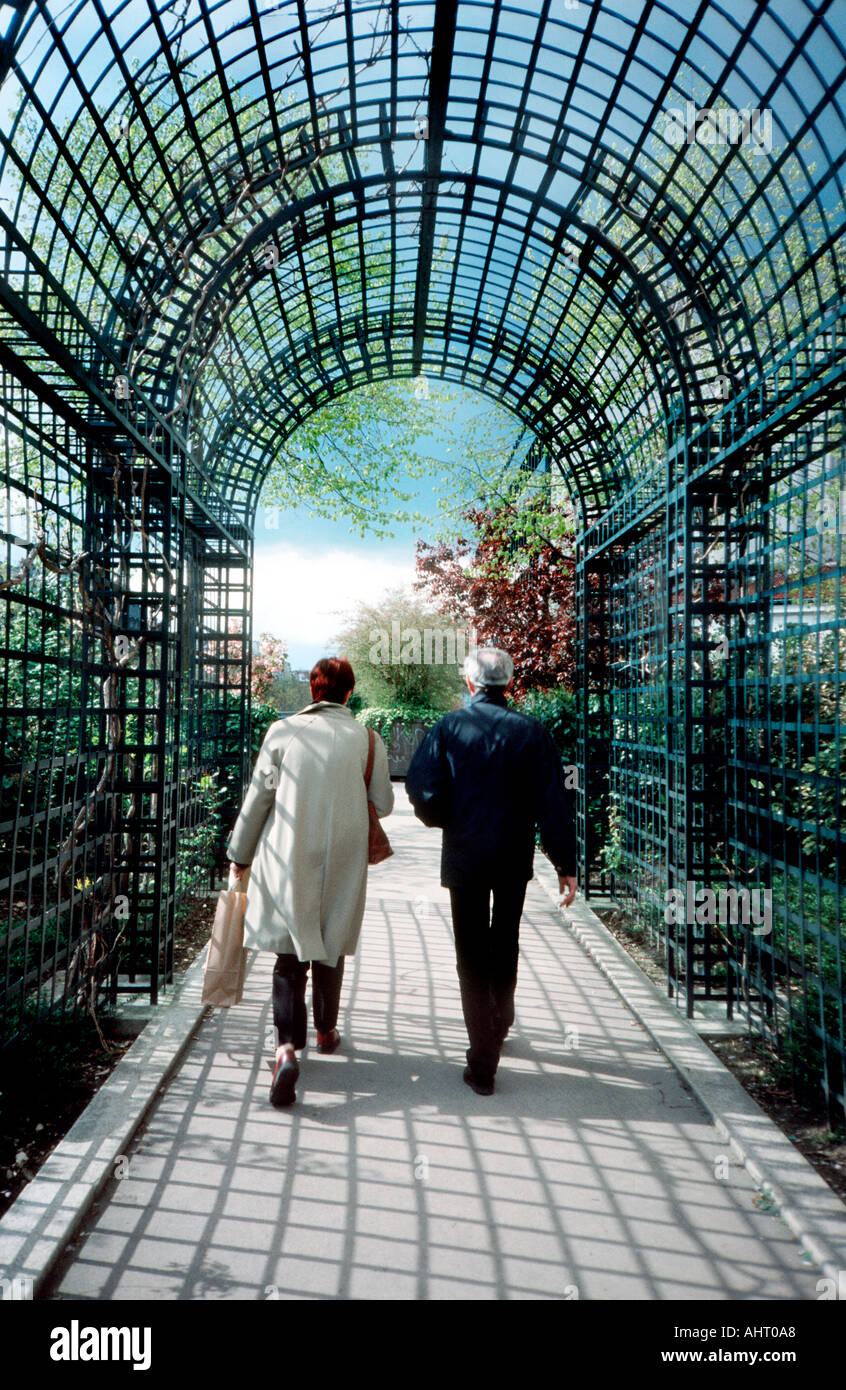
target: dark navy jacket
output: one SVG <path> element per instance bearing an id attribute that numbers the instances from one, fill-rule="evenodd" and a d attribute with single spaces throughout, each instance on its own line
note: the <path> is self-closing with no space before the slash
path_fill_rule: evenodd
<path id="1" fill-rule="evenodd" d="M 573 792 L 566 786 L 562 761 L 549 733 L 538 720 L 508 708 L 503 692 L 478 690 L 465 708 L 446 715 L 430 730 L 415 753 L 406 776 L 406 789 L 417 816 L 425 825 L 443 828 L 441 880 L 444 887 L 464 887 L 479 883 L 528 881 L 532 876 L 536 824 L 540 828 L 542 845 L 560 875 L 576 875 L 577 849 Z"/>

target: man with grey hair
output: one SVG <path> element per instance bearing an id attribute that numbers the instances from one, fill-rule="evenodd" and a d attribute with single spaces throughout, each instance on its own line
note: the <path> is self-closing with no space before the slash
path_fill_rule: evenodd
<path id="1" fill-rule="evenodd" d="M 470 689 L 495 688 L 507 688 L 513 677 L 513 661 L 508 653 L 498 648 L 485 647 L 472 649 L 464 661 L 464 674 Z"/>
<path id="2" fill-rule="evenodd" d="M 550 735 L 539 721 L 508 707 L 505 693 L 513 678 L 513 662 L 507 651 L 485 646 L 470 652 L 463 667 L 471 698 L 466 708 L 445 715 L 428 733 L 413 757 L 406 778 L 406 789 L 417 816 L 425 825 L 442 828 L 441 884 L 449 889 L 462 1005 L 470 1043 L 463 1080 L 479 1095 L 492 1095 L 502 1045 L 513 1022 L 518 958 L 519 924 L 528 882 L 532 877 L 536 827 L 540 830 L 541 842 L 558 873 L 562 904 L 569 905 L 575 896 L 577 847 L 573 795 L 566 783 L 561 759 Z"/>

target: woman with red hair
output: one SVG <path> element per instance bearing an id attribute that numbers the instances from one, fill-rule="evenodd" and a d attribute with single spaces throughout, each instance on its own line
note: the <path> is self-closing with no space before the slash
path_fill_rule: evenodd
<path id="1" fill-rule="evenodd" d="M 375 734 L 369 787 L 365 785 L 371 743 L 369 731 L 356 721 L 347 705 L 356 681 L 350 664 L 340 657 L 318 660 L 309 677 L 313 702 L 297 714 L 274 722 L 265 736 L 245 798 L 227 847 L 236 880 L 250 867 L 244 938 L 246 948 L 273 951 L 277 956 L 273 974 L 273 1006 L 278 1045 L 270 1099 L 275 1106 L 292 1104 L 299 1070 L 296 1053 L 306 1045 L 307 1023 L 305 992 L 308 969 L 312 971 L 313 1018 L 320 1052 L 335 1052 L 341 1041 L 337 1025 L 345 956 L 355 954 L 364 913 L 368 861 L 369 799 L 380 818 L 389 815 L 394 801 L 385 746 Z"/>

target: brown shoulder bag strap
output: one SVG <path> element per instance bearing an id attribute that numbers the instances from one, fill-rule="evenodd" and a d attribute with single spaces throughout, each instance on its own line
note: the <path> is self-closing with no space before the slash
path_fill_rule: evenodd
<path id="1" fill-rule="evenodd" d="M 373 729 L 368 729 L 368 755 L 364 777 L 365 785 L 368 790 L 372 774 L 375 752 L 375 737 Z"/>

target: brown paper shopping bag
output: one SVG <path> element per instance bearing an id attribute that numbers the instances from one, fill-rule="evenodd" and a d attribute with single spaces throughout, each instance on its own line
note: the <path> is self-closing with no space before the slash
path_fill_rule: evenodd
<path id="1" fill-rule="evenodd" d="M 231 1007 L 242 1000 L 247 958 L 247 951 L 243 945 L 247 878 L 246 873 L 241 880 L 243 891 L 223 890 L 219 894 L 204 974 L 202 1001 L 217 1007 Z"/>

